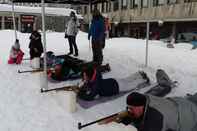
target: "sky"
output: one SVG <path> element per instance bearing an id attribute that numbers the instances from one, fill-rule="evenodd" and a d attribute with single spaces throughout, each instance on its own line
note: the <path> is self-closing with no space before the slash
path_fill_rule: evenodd
<path id="1" fill-rule="evenodd" d="M 3 131 L 69 131 L 78 131 L 77 124 L 78 122 L 85 123 L 90 122 L 123 110 L 126 108 L 126 95 L 123 96 L 117 99 L 106 103 L 100 104 L 88 109 L 84 109 L 77 104 L 76 105 L 76 112 L 71 113 L 68 109 L 68 100 L 69 92 L 60 92 L 40 93 L 41 84 L 40 77 L 40 73 L 29 73 L 19 74 L 17 70 L 27 70 L 31 69 L 29 61 L 23 61 L 21 65 L 8 65 L 7 62 L 10 49 L 13 44 L 15 39 L 13 30 L 1 30 L 0 33 L 1 38 L 0 41 L 0 80 L 1 78 L 0 86 L 1 90 L 0 91 L 0 130 Z M 117 80 L 126 79 L 134 73 L 140 70 L 145 71 L 150 78 L 152 84 L 156 82 L 155 74 L 157 69 L 164 69 L 171 79 L 179 82 L 179 86 L 172 90 L 168 97 L 177 96 L 183 97 L 188 93 L 194 94 L 197 90 L 196 88 L 197 82 L 196 80 L 197 76 L 197 50 L 191 50 L 192 46 L 188 43 L 184 43 L 174 44 L 175 48 L 167 48 L 165 43 L 158 41 L 149 41 L 148 67 L 145 67 L 145 50 L 146 44 L 145 40 L 123 37 L 119 38 L 106 39 L 106 46 L 103 52 L 104 56 L 104 60 L 103 64 L 109 63 L 111 68 L 110 72 L 103 75 L 104 78 L 113 78 Z M 68 41 L 64 37 L 64 33 L 51 32 L 47 32 L 46 37 L 47 51 L 53 51 L 57 55 L 68 53 L 69 51 Z M 79 32 L 77 36 L 77 43 L 79 50 L 79 54 L 78 58 L 90 61 L 92 58 L 92 54 L 89 42 L 87 38 L 87 34 L 83 32 Z M 103 131 L 107 130 L 120 131 L 124 131 L 131 130 L 132 127 L 129 128 L 122 125 L 111 123 L 111 125 L 101 126 L 96 124 L 83 129 L 81 131 Z M 25 58 L 29 58 L 29 51 L 28 47 L 30 34 L 17 32 L 17 35 L 21 45 L 21 49 L 25 52 Z M 64 85 L 76 84 L 78 81 L 67 81 L 56 84 L 48 83 L 48 88 L 60 87 Z M 125 87 L 122 84 L 121 88 L 128 88 L 128 83 L 125 83 Z"/>

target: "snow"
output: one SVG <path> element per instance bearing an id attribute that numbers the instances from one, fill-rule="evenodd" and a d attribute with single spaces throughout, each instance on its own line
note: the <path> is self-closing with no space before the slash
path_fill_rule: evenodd
<path id="1" fill-rule="evenodd" d="M 77 12 L 75 10 L 67 8 L 59 8 L 49 7 L 45 7 L 45 14 L 48 15 L 66 16 L 69 16 L 71 11 Z M 41 16 L 41 12 L 42 8 L 41 7 L 37 7 L 21 6 L 14 6 L 14 11 L 17 13 L 28 14 L 32 14 L 32 13 L 36 14 L 40 14 Z M 0 4 L 0 12 L 12 12 L 12 5 L 6 4 Z M 78 14 L 77 15 L 78 18 L 82 18 L 82 16 Z"/>
<path id="2" fill-rule="evenodd" d="M 1 81 L 0 86 L 1 90 L 0 91 L 0 130 L 3 131 L 68 131 L 78 131 L 77 126 L 78 122 L 87 123 L 115 113 L 124 110 L 126 106 L 125 99 L 126 99 L 126 95 L 115 100 L 95 106 L 86 110 L 77 105 L 77 111 L 74 113 L 70 113 L 65 110 L 64 96 L 64 92 L 60 92 L 40 93 L 40 88 L 39 73 L 27 73 L 21 74 L 17 73 L 18 69 L 23 70 L 31 69 L 28 60 L 23 61 L 21 65 L 8 65 L 7 62 L 11 46 L 14 42 L 14 31 L 10 30 L 1 30 L 0 33 L 1 38 L 0 41 L 0 77 Z M 192 46 L 186 43 L 175 44 L 175 48 L 166 48 L 166 43 L 159 41 L 149 41 L 148 67 L 144 67 L 145 59 L 145 40 L 139 39 L 127 38 L 121 37 L 123 38 L 115 38 L 106 40 L 106 46 L 104 50 L 104 63 L 110 63 L 111 68 L 111 72 L 105 74 L 104 78 L 112 77 L 116 79 L 122 79 L 140 70 L 142 70 L 146 72 L 150 78 L 152 83 L 156 82 L 155 73 L 158 68 L 164 69 L 170 77 L 170 78 L 179 82 L 179 87 L 175 88 L 168 96 L 183 96 L 187 93 L 194 93 L 197 91 L 196 87 L 197 83 L 196 79 L 197 75 L 196 68 L 197 70 L 197 50 L 191 50 Z M 46 36 L 47 42 L 47 50 L 52 50 L 57 55 L 67 53 L 69 49 L 68 42 L 64 37 L 64 33 L 51 32 L 47 32 Z M 92 60 L 92 54 L 87 37 L 87 33 L 80 32 L 77 38 L 77 42 L 79 49 L 79 58 L 87 60 Z M 30 34 L 17 32 L 22 49 L 25 53 L 25 58 L 29 57 L 28 51 L 29 38 Z M 95 124 L 81 130 L 85 131 L 96 131 L 105 130 L 99 125 Z M 49 88 L 59 87 L 63 85 L 72 84 L 76 84 L 76 81 L 69 81 L 56 84 L 49 83 Z M 107 127 L 106 130 L 113 129 L 112 127 Z"/>

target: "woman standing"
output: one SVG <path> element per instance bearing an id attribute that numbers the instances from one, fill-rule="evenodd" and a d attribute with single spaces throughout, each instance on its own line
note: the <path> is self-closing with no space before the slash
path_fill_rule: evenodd
<path id="1" fill-rule="evenodd" d="M 68 39 L 70 51 L 68 54 L 69 55 L 73 54 L 73 47 L 75 51 L 75 52 L 74 56 L 78 56 L 78 50 L 76 42 L 76 36 L 78 32 L 78 23 L 77 18 L 75 14 L 75 12 L 71 11 L 70 15 L 70 19 L 67 25 L 66 34 L 67 32 L 68 38 Z"/>

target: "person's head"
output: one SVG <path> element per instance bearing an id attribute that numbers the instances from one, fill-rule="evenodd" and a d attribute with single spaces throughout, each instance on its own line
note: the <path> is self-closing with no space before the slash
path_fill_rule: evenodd
<path id="1" fill-rule="evenodd" d="M 127 96 L 127 102 L 126 100 L 127 104 L 127 109 L 130 115 L 135 118 L 139 118 L 144 114 L 144 110 L 146 105 L 146 96 L 142 94 L 135 92 L 132 93 Z"/>
<path id="2" fill-rule="evenodd" d="M 13 47 L 14 49 L 19 50 L 20 48 L 19 40 L 17 39 L 16 39 L 14 44 Z"/>
<path id="3" fill-rule="evenodd" d="M 75 17 L 75 12 L 73 11 L 70 12 L 70 17 Z"/>
<path id="4" fill-rule="evenodd" d="M 97 19 L 102 16 L 99 10 L 98 9 L 94 9 L 92 13 L 92 15 L 93 19 Z"/>
<path id="5" fill-rule="evenodd" d="M 82 72 L 82 76 L 83 80 L 87 81 L 91 79 L 94 73 L 94 67 L 92 66 L 87 66 L 83 68 Z"/>

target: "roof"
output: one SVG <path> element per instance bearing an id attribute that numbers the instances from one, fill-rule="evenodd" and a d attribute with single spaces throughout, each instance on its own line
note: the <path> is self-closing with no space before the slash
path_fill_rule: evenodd
<path id="1" fill-rule="evenodd" d="M 45 14 L 48 15 L 64 16 L 69 16 L 71 11 L 77 12 L 75 10 L 67 8 L 59 8 L 45 7 Z M 41 14 L 41 7 L 37 7 L 21 6 L 14 6 L 14 10 L 16 13 L 31 14 Z M 12 6 L 7 4 L 0 4 L 0 12 L 12 12 Z M 82 18 L 82 16 L 81 15 L 77 15 L 78 18 Z"/>
<path id="2" fill-rule="evenodd" d="M 66 4 L 94 4 L 106 2 L 113 1 L 115 0 L 44 0 L 45 3 L 51 3 Z M 13 0 L 13 2 L 26 3 L 41 3 L 41 0 Z"/>

